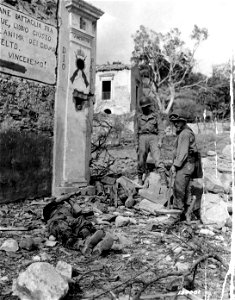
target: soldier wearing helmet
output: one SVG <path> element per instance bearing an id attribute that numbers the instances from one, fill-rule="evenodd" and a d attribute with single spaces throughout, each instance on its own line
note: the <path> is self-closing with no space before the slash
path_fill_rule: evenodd
<path id="1" fill-rule="evenodd" d="M 142 97 L 139 103 L 141 111 L 138 114 L 136 120 L 135 133 L 136 131 L 136 146 L 138 161 L 137 169 L 138 177 L 138 182 L 141 186 L 144 183 L 143 176 L 146 172 L 146 162 L 149 152 L 150 152 L 155 164 L 156 170 L 160 174 L 161 180 L 161 187 L 162 193 L 166 192 L 167 186 L 167 181 L 165 171 L 164 163 L 160 159 L 160 149 L 162 145 L 163 133 L 164 135 L 163 123 L 159 114 L 154 110 L 152 98 L 148 97 Z"/>
<path id="2" fill-rule="evenodd" d="M 191 129 L 187 124 L 187 117 L 182 109 L 178 109 L 173 112 L 169 117 L 170 120 L 174 125 L 176 129 L 176 133 L 177 137 L 174 145 L 173 158 L 173 163 L 171 169 L 171 173 L 174 178 L 173 195 L 174 196 L 173 203 L 173 208 L 178 209 L 182 211 L 181 219 L 184 219 L 187 214 L 187 210 L 190 204 L 190 193 L 189 189 L 190 179 L 195 178 L 194 174 L 196 153 L 198 153 L 194 132 Z"/>

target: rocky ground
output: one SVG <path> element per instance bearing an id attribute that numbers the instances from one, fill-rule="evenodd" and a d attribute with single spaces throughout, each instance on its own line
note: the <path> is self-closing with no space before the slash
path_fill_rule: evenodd
<path id="1" fill-rule="evenodd" d="M 172 226 L 168 222 L 168 215 L 161 215 L 144 209 L 140 209 L 138 204 L 128 209 L 124 204 L 115 208 L 113 201 L 97 194 L 97 189 L 90 192 L 71 196 L 72 202 L 76 204 L 81 213 L 85 211 L 96 231 L 101 230 L 112 237 L 112 245 L 103 251 L 84 252 L 84 241 L 78 242 L 78 247 L 67 247 L 52 235 L 45 220 L 44 209 L 53 199 L 48 198 L 29 200 L 0 206 L 0 300 L 19 299 L 12 294 L 12 282 L 34 262 L 46 262 L 55 267 L 59 261 L 67 263 L 73 270 L 69 283 L 69 288 L 65 299 L 176 299 L 176 294 L 191 293 L 184 296 L 178 295 L 177 299 L 225 299 L 229 299 L 230 275 L 225 281 L 231 256 L 230 248 L 231 244 L 231 223 L 227 221 L 217 226 L 207 226 L 195 217 L 191 223 L 179 222 Z M 221 150 L 218 158 L 212 150 L 206 149 L 207 155 L 203 158 L 206 171 L 207 180 L 203 182 L 207 194 L 219 195 L 230 208 L 231 215 L 231 196 L 230 192 L 231 172 L 231 162 Z M 118 174 L 134 177 L 136 161 L 133 147 L 127 150 L 119 148 L 111 153 L 116 157 L 114 168 Z M 212 175 L 216 168 L 220 174 L 213 180 Z M 135 200 L 137 204 L 143 199 L 137 194 Z M 9 239 L 13 239 L 9 246 L 5 245 Z"/>

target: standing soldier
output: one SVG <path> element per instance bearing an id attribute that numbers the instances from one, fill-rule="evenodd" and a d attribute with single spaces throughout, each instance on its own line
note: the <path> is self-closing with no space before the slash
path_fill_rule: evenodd
<path id="1" fill-rule="evenodd" d="M 153 103 L 150 97 L 141 97 L 139 105 L 140 103 L 141 112 L 137 116 L 135 127 L 136 139 L 136 147 L 138 162 L 137 168 L 138 176 L 138 182 L 141 186 L 144 183 L 143 176 L 146 172 L 146 162 L 149 151 L 150 152 L 155 164 L 156 169 L 160 176 L 161 180 L 161 185 L 163 192 L 166 192 L 167 186 L 167 181 L 165 171 L 164 163 L 160 159 L 160 150 L 162 146 L 162 142 L 164 133 L 163 124 L 159 114 L 153 110 Z M 163 190 L 165 186 L 165 191 Z"/>
<path id="2" fill-rule="evenodd" d="M 169 117 L 171 122 L 175 125 L 176 131 L 177 136 L 174 147 L 173 156 L 173 163 L 171 169 L 171 174 L 175 179 L 173 189 L 173 208 L 178 209 L 182 211 L 181 219 L 184 219 L 187 214 L 188 207 L 190 206 L 190 179 L 202 177 L 202 174 L 194 174 L 197 169 L 195 167 L 195 163 L 197 164 L 200 157 L 195 140 L 195 136 L 193 131 L 191 129 L 187 124 L 187 118 L 184 114 L 184 110 L 178 109 L 173 112 Z"/>

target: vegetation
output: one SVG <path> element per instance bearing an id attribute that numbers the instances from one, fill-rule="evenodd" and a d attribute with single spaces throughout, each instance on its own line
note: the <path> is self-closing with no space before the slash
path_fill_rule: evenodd
<path id="1" fill-rule="evenodd" d="M 181 37 L 181 33 L 177 27 L 164 34 L 155 32 L 141 25 L 133 37 L 134 39 L 134 50 L 132 54 L 132 60 L 138 64 L 146 93 L 153 96 L 157 100 L 157 104 L 161 112 L 168 115 L 175 99 L 176 93 L 187 86 L 187 79 L 192 72 L 195 62 L 194 56 L 201 42 L 207 39 L 208 34 L 207 29 L 199 27 L 195 25 L 191 35 L 191 38 L 194 44 L 192 49 L 185 47 L 185 43 Z M 163 94 L 167 95 L 167 98 L 161 96 Z"/>
<path id="2" fill-rule="evenodd" d="M 187 48 L 181 37 L 181 33 L 177 27 L 164 34 L 158 33 L 141 25 L 139 29 L 133 36 L 134 44 L 134 50 L 132 53 L 132 60 L 138 65 L 143 84 L 143 94 L 151 97 L 156 100 L 156 105 L 163 114 L 167 115 L 172 109 L 180 107 L 187 111 L 191 121 L 202 120 L 204 111 L 206 111 L 206 116 L 212 119 L 228 119 L 230 116 L 230 81 L 229 83 L 230 69 L 229 64 L 214 65 L 212 75 L 208 77 L 200 73 L 194 72 L 195 60 L 195 53 L 202 42 L 208 38 L 208 30 L 195 25 L 191 35 L 193 43 L 192 49 Z"/>

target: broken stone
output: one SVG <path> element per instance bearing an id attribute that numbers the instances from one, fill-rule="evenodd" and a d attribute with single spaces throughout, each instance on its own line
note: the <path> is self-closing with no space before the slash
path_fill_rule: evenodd
<path id="1" fill-rule="evenodd" d="M 205 177 L 204 179 L 205 187 L 205 192 L 220 193 L 224 193 L 224 188 L 221 182 L 218 177 L 216 179 L 216 176 L 210 176 L 210 178 Z"/>
<path id="2" fill-rule="evenodd" d="M 108 176 L 106 176 L 102 178 L 101 181 L 103 184 L 110 185 L 114 185 L 116 181 L 116 179 L 112 177 Z"/>
<path id="3" fill-rule="evenodd" d="M 36 248 L 36 246 L 33 239 L 31 237 L 28 237 L 24 238 L 20 241 L 19 246 L 20 248 L 30 251 Z"/>
<path id="4" fill-rule="evenodd" d="M 140 190 L 139 191 L 139 195 L 143 198 L 145 198 L 151 201 L 151 202 L 163 205 L 165 204 L 167 200 L 166 197 L 165 193 L 161 193 L 161 188 L 160 175 L 154 172 L 151 172 L 147 179 L 147 182 L 145 183 L 147 186 L 148 187 Z"/>
<path id="5" fill-rule="evenodd" d="M 203 235 L 208 235 L 213 236 L 216 234 L 214 232 L 208 229 L 204 228 L 202 228 L 199 233 Z"/>
<path id="6" fill-rule="evenodd" d="M 44 245 L 47 247 L 54 247 L 57 243 L 57 241 L 55 241 L 47 240 Z"/>
<path id="7" fill-rule="evenodd" d="M 232 158 L 232 156 L 231 145 L 227 145 L 223 148 L 222 153 L 225 158 L 226 158 L 231 160 Z M 235 156 L 235 150 L 234 148 L 233 159 Z"/>
<path id="8" fill-rule="evenodd" d="M 12 287 L 13 295 L 18 296 L 22 300 L 33 300 L 31 299 L 43 300 L 47 299 L 54 300 L 59 300 L 63 298 L 67 293 L 69 289 L 68 283 L 56 270 L 53 266 L 48 263 L 44 262 L 37 262 L 30 265 L 24 272 L 20 273 L 17 279 L 13 280 L 13 285 Z"/>
<path id="9" fill-rule="evenodd" d="M 81 195 L 83 196 L 87 195 L 88 196 L 94 196 L 96 194 L 96 190 L 95 186 L 88 186 L 81 189 Z"/>
<path id="10" fill-rule="evenodd" d="M 52 235 L 50 235 L 48 239 L 51 241 L 56 241 L 56 238 Z"/>
<path id="11" fill-rule="evenodd" d="M 161 215 L 166 215 L 168 214 L 173 215 L 177 215 L 182 212 L 181 211 L 176 209 L 167 209 L 163 206 L 159 204 L 155 203 L 152 202 L 146 199 L 144 199 L 134 207 L 137 209 L 140 209 L 144 211 L 150 212 L 152 214 L 160 216 Z"/>
<path id="12" fill-rule="evenodd" d="M 34 256 L 33 255 L 32 259 L 34 262 L 38 262 L 41 261 L 41 257 L 38 255 Z"/>
<path id="13" fill-rule="evenodd" d="M 130 221 L 129 217 L 117 216 L 115 220 L 115 225 L 116 227 L 120 227 L 128 225 Z"/>
<path id="14" fill-rule="evenodd" d="M 58 262 L 56 266 L 56 271 L 64 278 L 68 281 L 71 280 L 72 276 L 72 266 L 69 264 L 63 261 L 58 261 Z"/>
<path id="15" fill-rule="evenodd" d="M 134 225 L 138 224 L 137 223 L 136 219 L 132 218 L 129 218 L 130 224 Z"/>
<path id="16" fill-rule="evenodd" d="M 224 227 L 228 219 L 230 218 L 227 209 L 227 204 L 223 200 L 218 194 L 213 194 L 209 193 L 207 194 L 203 194 L 202 200 L 201 203 L 201 211 L 200 209 L 201 220 L 203 224 L 210 225 L 213 227 L 220 229 L 220 228 Z"/>
<path id="17" fill-rule="evenodd" d="M 217 269 L 217 266 L 213 264 L 208 264 L 208 268 L 215 269 Z"/>
<path id="18" fill-rule="evenodd" d="M 93 253 L 95 255 L 100 255 L 104 253 L 105 252 L 109 251 L 112 247 L 114 242 L 114 238 L 109 234 L 107 233 L 105 237 L 102 241 L 98 243 L 96 247 L 94 248 Z"/>
<path id="19" fill-rule="evenodd" d="M 128 209 L 129 208 L 133 207 L 136 201 L 135 200 L 132 196 L 129 196 L 127 200 L 125 201 L 125 205 Z"/>
<path id="20" fill-rule="evenodd" d="M 231 217 L 229 217 L 226 222 L 225 226 L 229 228 L 232 228 L 232 221 Z"/>
<path id="21" fill-rule="evenodd" d="M 112 247 L 112 250 L 117 251 L 122 251 L 124 247 L 125 246 L 115 243 L 114 243 Z"/>
<path id="22" fill-rule="evenodd" d="M 212 150 L 209 150 L 207 153 L 208 156 L 216 156 L 216 152 Z"/>
<path id="23" fill-rule="evenodd" d="M 6 240 L 5 240 L 1 247 L 0 246 L 0 250 L 8 252 L 17 252 L 19 248 L 18 242 L 15 240 L 11 238 Z"/>
<path id="24" fill-rule="evenodd" d="M 155 210 L 160 210 L 163 206 L 160 204 L 154 203 L 150 201 L 147 199 L 143 199 L 138 205 L 137 203 L 137 208 L 138 208 L 145 211 L 149 212 L 153 214 L 155 214 Z"/>
<path id="25" fill-rule="evenodd" d="M 157 217 L 152 220 L 150 220 L 150 225 L 149 223 L 148 228 L 150 231 L 154 231 L 159 229 L 159 225 L 167 224 L 169 217 L 167 216 L 159 216 Z"/>
<path id="26" fill-rule="evenodd" d="M 7 276 L 3 276 L 1 277 L 0 278 L 0 283 L 1 283 L 5 284 L 8 280 L 9 282 L 9 277 Z"/>
<path id="27" fill-rule="evenodd" d="M 43 253 L 40 253 L 40 257 L 41 261 L 47 261 L 51 260 L 51 256 L 45 252 L 41 252 Z"/>
<path id="28" fill-rule="evenodd" d="M 172 249 L 173 251 L 176 255 L 180 254 L 183 250 L 183 248 L 179 246 L 179 247 Z"/>
<path id="29" fill-rule="evenodd" d="M 168 254 L 165 258 L 166 261 L 168 262 L 172 261 L 172 259 Z"/>
<path id="30" fill-rule="evenodd" d="M 44 242 L 44 238 L 40 237 L 35 237 L 34 239 L 34 243 L 37 248 L 41 245 L 39 244 L 42 244 Z"/>
<path id="31" fill-rule="evenodd" d="M 176 270 L 180 272 L 185 272 L 189 270 L 190 266 L 190 265 L 189 263 L 177 262 L 175 265 Z"/>
<path id="32" fill-rule="evenodd" d="M 102 215 L 101 219 L 103 220 L 101 221 L 113 222 L 116 218 L 117 217 L 113 214 L 104 214 L 106 215 Z"/>

